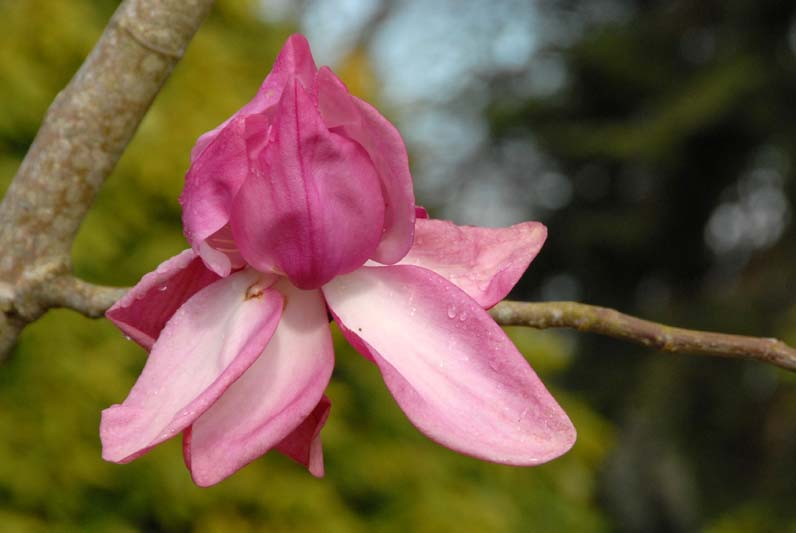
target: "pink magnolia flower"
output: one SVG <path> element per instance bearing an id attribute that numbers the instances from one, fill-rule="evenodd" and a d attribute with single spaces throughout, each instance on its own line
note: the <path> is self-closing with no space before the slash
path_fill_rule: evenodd
<path id="1" fill-rule="evenodd" d="M 306 39 L 295 34 L 288 41 L 255 98 L 221 126 L 201 137 L 194 149 L 182 199 L 185 231 L 192 248 L 160 264 L 106 313 L 127 335 L 152 352 L 128 399 L 103 411 L 100 430 L 105 460 L 127 463 L 180 432 L 184 435 L 184 458 L 197 485 L 215 484 L 272 448 L 306 465 L 315 476 L 324 474 L 319 434 L 331 406 L 324 393 L 334 361 L 327 308 L 353 346 L 378 367 L 390 392 L 414 425 L 432 439 L 452 449 L 485 460 L 514 465 L 536 465 L 568 451 L 576 436 L 570 421 L 508 338 L 484 310 L 505 297 L 543 245 L 547 229 L 535 221 L 500 229 L 455 226 L 449 222 L 427 219 L 423 209 L 416 211 L 405 147 L 397 130 L 372 107 L 353 96 L 328 68 L 316 69 Z"/>

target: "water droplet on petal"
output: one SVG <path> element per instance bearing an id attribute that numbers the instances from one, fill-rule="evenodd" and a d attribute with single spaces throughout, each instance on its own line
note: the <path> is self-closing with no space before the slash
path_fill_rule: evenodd
<path id="1" fill-rule="evenodd" d="M 161 292 L 165 291 L 169 288 L 165 285 L 163 285 L 158 288 L 158 290 Z"/>
<path id="2" fill-rule="evenodd" d="M 465 321 L 467 317 L 468 316 L 466 311 L 463 311 L 459 316 L 459 320 L 461 321 Z"/>
<path id="3" fill-rule="evenodd" d="M 124 339 L 128 341 L 131 341 L 132 340 L 130 336 L 126 335 L 124 335 Z"/>
<path id="4" fill-rule="evenodd" d="M 448 317 L 452 319 L 456 317 L 457 311 L 455 306 L 451 304 L 448 308 L 447 313 Z"/>

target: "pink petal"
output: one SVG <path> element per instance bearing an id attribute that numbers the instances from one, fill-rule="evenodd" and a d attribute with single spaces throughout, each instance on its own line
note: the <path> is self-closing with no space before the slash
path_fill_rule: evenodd
<path id="1" fill-rule="evenodd" d="M 286 303 L 279 326 L 264 353 L 241 378 L 236 381 L 210 409 L 194 422 L 185 449 L 186 460 L 195 482 L 202 487 L 217 483 L 278 445 L 311 415 L 320 401 L 331 374 L 334 362 L 333 349 L 325 306 L 319 291 L 302 291 L 283 281 L 273 287 L 284 294 Z"/>
<path id="2" fill-rule="evenodd" d="M 297 34 L 288 39 L 275 61 L 273 68 L 252 100 L 222 124 L 199 138 L 191 153 L 191 167 L 186 177 L 186 185 L 180 200 L 183 207 L 183 222 L 186 235 L 194 250 L 202 256 L 209 268 L 222 276 L 228 275 L 230 268 L 224 254 L 216 253 L 215 248 L 204 241 L 225 226 L 229 220 L 231 202 L 249 172 L 249 160 L 256 157 L 269 140 L 269 126 L 274 107 L 279 101 L 284 87 L 297 79 L 306 87 L 311 87 L 317 70 L 306 38 Z"/>
<path id="3" fill-rule="evenodd" d="M 235 200 L 231 223 L 233 234 L 244 259 L 260 271 L 275 271 L 283 273 L 298 287 L 306 289 L 317 288 L 339 273 L 350 272 L 364 263 L 376 247 L 382 234 L 384 205 L 375 171 L 368 157 L 359 145 L 339 135 L 329 132 L 323 123 L 310 97 L 298 82 L 284 92 L 274 122 L 274 139 L 263 151 L 257 172 L 246 180 Z"/>
<path id="4" fill-rule="evenodd" d="M 141 375 L 123 404 L 113 406 L 103 411 L 100 429 L 104 459 L 115 462 L 128 462 L 183 430 L 212 405 L 223 392 L 251 365 L 264 349 L 277 326 L 283 302 L 282 296 L 275 290 L 262 288 L 273 282 L 248 269 L 215 282 L 198 292 L 182 305 L 165 326 L 153 348 Z M 257 282 L 260 289 L 258 293 L 250 294 L 249 288 Z"/>
<path id="5" fill-rule="evenodd" d="M 486 228 L 456 225 L 451 222 L 431 219 L 416 219 L 414 245 L 400 263 L 419 266 L 434 271 L 464 291 L 485 308 L 491 307 L 507 296 L 540 250 L 547 236 L 547 228 L 539 222 L 526 222 L 506 228 Z"/>
<path id="6" fill-rule="evenodd" d="M 344 134 L 360 144 L 367 151 L 378 173 L 385 203 L 384 234 L 378 247 L 371 257 L 380 263 L 391 264 L 401 259 L 411 246 L 414 227 L 415 211 L 413 187 L 406 148 L 398 130 L 371 105 L 349 94 L 344 84 L 325 66 L 318 71 L 316 83 L 320 111 L 328 127 L 338 129 Z"/>
<path id="7" fill-rule="evenodd" d="M 337 278 L 323 288 L 327 302 L 344 334 L 360 346 L 365 346 L 380 370 L 387 386 L 412 423 L 433 440 L 456 451 L 493 462 L 517 465 L 534 465 L 548 461 L 566 452 L 574 443 L 575 431 L 569 419 L 501 329 L 473 299 L 441 277 L 423 268 L 403 266 L 364 267 L 353 273 Z"/>
<path id="8" fill-rule="evenodd" d="M 296 77 L 306 87 L 310 87 L 313 82 L 317 69 L 313 59 L 308 41 L 303 35 L 295 34 L 289 37 L 277 57 L 271 70 L 253 99 L 226 121 L 214 129 L 200 136 L 191 152 L 192 163 L 232 120 L 239 116 L 246 116 L 264 112 L 279 101 L 283 88 L 289 79 Z"/>
<path id="9" fill-rule="evenodd" d="M 324 395 L 312 413 L 295 429 L 276 446 L 277 450 L 307 467 L 311 474 L 317 477 L 323 477 L 324 473 L 323 453 L 320 432 L 326 421 L 331 407 L 331 401 Z"/>
<path id="10" fill-rule="evenodd" d="M 429 217 L 428 211 L 423 207 L 421 206 L 415 206 L 415 215 L 416 219 L 428 219 Z"/>
<path id="11" fill-rule="evenodd" d="M 264 81 L 260 90 L 263 99 L 270 98 L 274 104 L 278 100 L 284 87 L 289 85 L 293 78 L 297 79 L 305 88 L 311 88 L 318 69 L 314 61 L 309 43 L 305 36 L 298 34 L 294 34 L 289 37 L 276 59 L 273 68 Z"/>
<path id="12" fill-rule="evenodd" d="M 186 182 L 180 200 L 183 210 L 183 224 L 186 237 L 194 250 L 198 253 L 205 240 L 224 227 L 229 220 L 232 201 L 249 173 L 249 160 L 246 139 L 246 119 L 238 118 L 225 127 L 192 164 L 186 176 Z M 224 277 L 228 272 L 220 271 L 214 262 L 207 265 Z"/>
<path id="13" fill-rule="evenodd" d="M 116 324 L 125 334 L 145 348 L 150 349 L 168 320 L 183 303 L 194 294 L 219 278 L 216 274 L 206 269 L 202 262 L 192 250 L 186 250 L 158 266 L 156 270 L 147 274 L 123 297 L 106 312 L 106 317 Z"/>
<path id="14" fill-rule="evenodd" d="M 228 223 L 200 244 L 199 249 L 199 254 L 206 265 L 213 271 L 223 276 L 227 276 L 233 269 L 239 269 L 245 266 L 246 264 L 240 253 L 234 240 L 230 226 Z"/>

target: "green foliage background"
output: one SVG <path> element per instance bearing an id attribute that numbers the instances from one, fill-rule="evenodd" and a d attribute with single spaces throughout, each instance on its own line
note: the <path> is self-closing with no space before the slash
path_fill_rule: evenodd
<path id="1" fill-rule="evenodd" d="M 503 532 L 621 531 L 796 532 L 796 380 L 790 373 L 751 363 L 668 356 L 603 338 L 519 329 L 508 332 L 574 420 L 580 438 L 569 455 L 533 470 L 493 465 L 457 455 L 425 439 L 409 424 L 382 384 L 378 372 L 335 333 L 337 365 L 328 393 L 334 405 L 324 435 L 327 478 L 318 481 L 284 457 L 269 454 L 213 489 L 195 488 L 182 462 L 179 442 L 169 442 L 127 466 L 102 462 L 97 428 L 101 409 L 124 398 L 145 361 L 145 353 L 103 320 L 91 321 L 69 311 L 53 311 L 25 331 L 11 360 L 0 368 L 0 531 L 412 531 Z M 723 2 L 613 0 L 626 14 L 589 25 L 578 38 L 551 51 L 565 64 L 567 82 L 556 92 L 538 97 L 521 92 L 511 72 L 488 78 L 490 141 L 497 149 L 505 138 L 541 149 L 572 182 L 572 200 L 545 215 L 551 238 L 518 287 L 516 298 L 540 299 L 543 282 L 563 272 L 580 282 L 582 300 L 684 326 L 779 337 L 796 346 L 796 224 L 790 221 L 777 241 L 750 252 L 717 254 L 706 245 L 705 230 L 717 206 L 736 202 L 748 174 L 775 162 L 792 216 L 796 202 L 796 123 L 791 102 L 796 91 L 796 7 L 780 0 L 730 0 Z M 103 284 L 128 285 L 185 247 L 177 201 L 194 139 L 223 120 L 252 96 L 292 28 L 259 22 L 254 0 L 220 0 L 147 117 L 83 225 L 72 254 L 78 275 Z M 0 193 L 9 184 L 52 98 L 69 80 L 95 42 L 117 3 L 109 0 L 0 0 Z M 378 104 L 380 91 L 366 53 L 356 48 L 337 70 L 354 93 Z M 568 0 L 536 4 L 561 22 L 596 3 L 590 0 Z M 695 41 L 709 44 L 707 56 L 686 54 Z M 419 198 L 426 206 L 442 205 L 442 198 Z"/>

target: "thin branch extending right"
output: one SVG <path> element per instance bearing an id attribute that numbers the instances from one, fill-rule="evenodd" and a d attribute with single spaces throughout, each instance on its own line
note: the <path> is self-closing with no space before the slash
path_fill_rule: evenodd
<path id="1" fill-rule="evenodd" d="M 684 329 L 648 321 L 624 314 L 612 309 L 574 302 L 543 302 L 535 303 L 503 301 L 491 310 L 492 317 L 501 325 L 519 325 L 542 329 L 556 327 L 574 328 L 580 331 L 604 335 L 669 352 L 756 360 L 796 372 L 796 350 L 777 339 L 752 337 Z"/>

